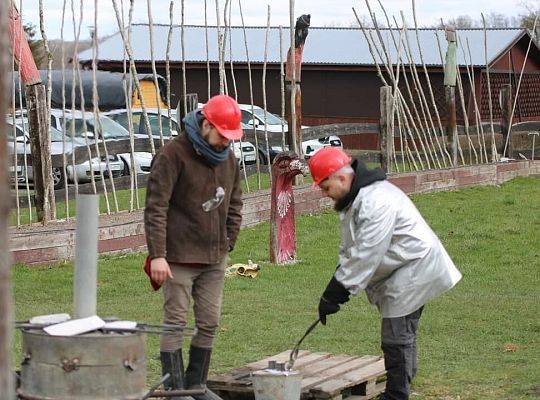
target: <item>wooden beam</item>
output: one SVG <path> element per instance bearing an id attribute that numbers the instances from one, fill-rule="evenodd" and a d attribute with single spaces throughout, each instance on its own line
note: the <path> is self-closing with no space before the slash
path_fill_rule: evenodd
<path id="1" fill-rule="evenodd" d="M 44 85 L 40 83 L 35 85 L 26 86 L 26 103 L 29 127 L 35 197 L 38 220 L 45 224 L 56 219 L 56 211 L 54 193 L 54 185 L 52 175 L 52 163 L 50 151 L 51 145 L 50 131 L 48 126 L 47 103 Z"/>
<path id="2" fill-rule="evenodd" d="M 456 167 L 458 163 L 458 147 L 457 145 L 458 137 L 456 121 L 456 109 L 455 86 L 445 86 L 445 95 L 447 116 L 446 121 L 447 121 L 446 125 L 447 141 L 451 147 L 452 163 L 453 166 Z"/>
<path id="3" fill-rule="evenodd" d="M 11 255 L 9 247 L 8 227 L 10 208 L 10 196 L 7 145 L 7 130 L 5 118 L 1 118 L 0 123 L 0 399 L 14 399 L 13 375 L 11 369 L 12 311 L 11 286 Z M 6 78 L 10 69 L 10 56 L 8 28 L 8 11 L 9 5 L 7 1 L 0 1 L 0 115 L 5 115 L 7 111 L 9 85 Z"/>
<path id="4" fill-rule="evenodd" d="M 392 148 L 393 134 L 391 126 L 393 97 L 392 92 L 392 88 L 389 86 L 384 86 L 380 88 L 380 120 L 379 141 L 381 156 L 381 167 L 385 172 L 389 172 L 389 167 L 392 155 Z"/>
<path id="5" fill-rule="evenodd" d="M 509 128 L 512 111 L 513 104 L 512 99 L 512 84 L 507 84 L 502 86 L 500 93 L 501 107 L 502 114 L 501 123 L 501 129 L 503 137 L 503 146 L 508 140 L 508 150 L 507 154 L 502 154 L 503 158 L 505 156 L 512 157 L 512 146 L 511 133 Z M 510 135 L 510 138 L 507 136 Z"/>

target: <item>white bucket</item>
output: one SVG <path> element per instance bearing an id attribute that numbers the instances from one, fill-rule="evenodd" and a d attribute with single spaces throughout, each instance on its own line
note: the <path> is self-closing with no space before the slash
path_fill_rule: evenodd
<path id="1" fill-rule="evenodd" d="M 255 400 L 299 400 L 301 395 L 301 389 L 302 375 L 297 371 L 287 371 L 269 370 L 253 371 L 252 378 L 255 397 Z"/>

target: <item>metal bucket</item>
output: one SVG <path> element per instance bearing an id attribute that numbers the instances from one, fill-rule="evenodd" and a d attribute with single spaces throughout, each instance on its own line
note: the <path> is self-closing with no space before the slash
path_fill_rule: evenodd
<path id="1" fill-rule="evenodd" d="M 298 371 L 286 371 L 270 370 L 257 371 L 253 372 L 252 377 L 254 392 L 255 396 L 255 400 L 300 400 L 302 376 Z"/>
<path id="2" fill-rule="evenodd" d="M 146 394 L 146 368 L 145 335 L 141 333 L 127 333 L 123 334 L 111 333 L 93 333 L 69 337 L 51 336 L 40 330 L 22 330 L 22 341 L 21 385 L 17 393 L 21 399 L 34 400 L 98 400 L 102 399 L 139 400 Z"/>

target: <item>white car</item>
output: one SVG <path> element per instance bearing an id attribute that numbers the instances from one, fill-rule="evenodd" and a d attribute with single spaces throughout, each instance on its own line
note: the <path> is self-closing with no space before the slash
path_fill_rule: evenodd
<path id="1" fill-rule="evenodd" d="M 96 180 L 101 177 L 100 169 L 106 177 L 111 173 L 113 177 L 119 176 L 122 172 L 124 167 L 123 162 L 115 155 L 109 155 L 109 160 L 107 164 L 104 154 L 100 160 L 97 158 L 77 164 L 73 167 L 69 158 L 67 161 L 66 172 L 67 180 L 62 167 L 52 167 L 54 187 L 56 190 L 65 187 L 66 182 L 74 182 L 76 178 L 78 182 L 83 183 L 91 181 L 91 168 Z M 28 122 L 27 118 L 15 118 L 15 151 L 13 144 L 14 134 L 13 136 L 14 126 L 12 118 L 8 116 L 7 123 L 8 152 L 12 154 L 15 152 L 20 155 L 24 154 L 31 155 L 30 139 L 28 131 Z M 75 147 L 85 146 L 84 141 L 77 137 L 72 141 L 70 137 L 66 138 L 64 147 L 62 132 L 51 126 L 50 130 L 51 138 L 51 155 L 60 155 L 64 152 L 71 153 Z M 10 167 L 10 171 L 13 175 L 13 181 L 17 181 L 18 185 L 26 182 L 26 176 L 28 176 L 28 181 L 33 183 L 33 173 L 32 166 L 28 164 L 26 174 L 24 164 L 20 163 L 17 167 L 17 173 L 15 179 L 14 167 Z"/>
<path id="2" fill-rule="evenodd" d="M 242 164 L 241 160 L 243 155 L 244 164 L 247 165 L 256 164 L 256 150 L 254 145 L 249 142 L 245 141 L 233 141 L 230 145 L 234 152 L 236 158 L 240 164 Z"/>
<path id="3" fill-rule="evenodd" d="M 180 130 L 177 123 L 175 110 L 171 110 L 171 118 L 169 119 L 167 109 L 161 109 L 161 114 L 162 134 L 165 139 L 169 139 L 177 135 Z M 143 115 L 142 109 L 131 109 L 134 133 L 138 137 L 148 137 L 145 123 L 141 123 Z M 126 129 L 128 129 L 128 110 L 124 109 L 119 109 L 102 113 L 121 125 Z M 147 112 L 149 122 L 152 132 L 152 136 L 156 139 L 160 139 L 159 128 L 159 116 L 158 109 L 151 108 L 146 110 Z"/>
<path id="4" fill-rule="evenodd" d="M 128 130 L 105 115 L 99 115 L 99 123 L 95 120 L 93 112 L 86 112 L 76 111 L 75 113 L 69 112 L 65 112 L 65 128 L 67 137 L 71 137 L 72 121 L 74 121 L 75 129 L 75 137 L 80 138 L 86 145 L 85 134 L 85 122 L 86 124 L 86 136 L 90 144 L 94 144 L 96 140 L 109 142 L 115 140 L 129 139 L 130 136 Z M 142 174 L 149 173 L 152 159 L 151 153 L 147 152 L 134 152 L 134 161 L 137 174 Z M 59 109 L 53 109 L 51 112 L 51 126 L 63 131 L 64 127 L 63 112 Z M 123 163 L 122 175 L 129 175 L 132 171 L 131 159 L 130 152 L 116 154 Z M 101 133 L 99 125 L 101 125 L 102 132 Z M 98 132 L 97 139 L 95 132 Z"/>
<path id="5" fill-rule="evenodd" d="M 256 106 L 252 106 L 248 104 L 239 104 L 242 115 L 242 120 L 243 128 L 247 130 L 254 128 L 260 131 L 265 129 L 265 112 L 263 108 Z M 327 137 L 303 141 L 302 144 L 302 151 L 306 159 L 312 157 L 316 152 L 322 148 L 332 146 L 343 147 L 342 143 L 339 137 L 334 135 Z M 288 124 L 278 116 L 266 111 L 266 129 L 269 134 L 282 134 L 282 132 L 288 132 Z M 263 163 L 267 163 L 267 152 L 265 143 L 259 143 L 259 155 Z M 271 146 L 270 153 L 271 162 L 276 154 L 283 151 L 288 151 L 288 147 L 276 146 Z M 308 127 L 302 125 L 302 129 Z"/>

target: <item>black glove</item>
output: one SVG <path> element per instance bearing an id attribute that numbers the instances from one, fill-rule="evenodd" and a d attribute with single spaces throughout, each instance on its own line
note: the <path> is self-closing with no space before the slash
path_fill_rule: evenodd
<path id="1" fill-rule="evenodd" d="M 318 310 L 319 314 L 319 318 L 322 324 L 326 326 L 326 316 L 332 314 L 337 313 L 340 309 L 340 304 L 346 303 L 349 299 L 350 293 L 335 277 L 332 277 L 325 290 L 320 300 Z"/>

